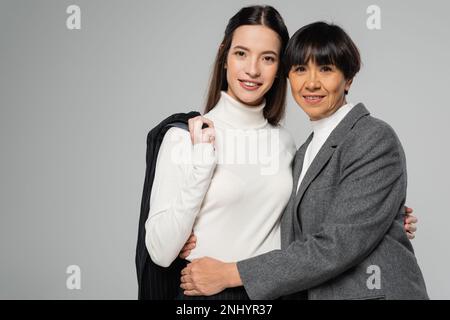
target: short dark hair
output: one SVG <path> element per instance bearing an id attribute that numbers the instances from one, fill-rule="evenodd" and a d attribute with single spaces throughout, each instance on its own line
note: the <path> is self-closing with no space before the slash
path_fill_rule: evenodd
<path id="1" fill-rule="evenodd" d="M 356 45 L 344 30 L 340 27 L 336 25 L 323 22 L 314 22 L 303 27 L 296 32 L 290 39 L 285 52 L 285 71 L 287 76 L 292 67 L 298 65 L 306 65 L 310 60 L 319 65 L 334 65 L 343 73 L 346 80 L 353 79 L 361 67 L 361 60 L 359 51 Z"/>
<path id="2" fill-rule="evenodd" d="M 264 6 L 254 5 L 256 6 L 244 7 L 235 14 L 229 21 L 225 31 L 224 37 L 217 53 L 210 81 L 205 110 L 206 113 L 213 109 L 216 105 L 220 98 L 220 92 L 228 89 L 225 66 L 227 55 L 230 48 L 234 32 L 238 27 L 246 25 L 261 25 L 269 28 L 278 34 L 281 42 L 279 64 L 276 77 L 272 86 L 265 95 L 265 99 L 266 103 L 263 112 L 264 116 L 271 125 L 278 125 L 285 114 L 287 84 L 287 80 L 284 74 L 284 59 L 283 55 L 289 39 L 288 30 L 281 16 L 277 10 L 270 6 Z"/>

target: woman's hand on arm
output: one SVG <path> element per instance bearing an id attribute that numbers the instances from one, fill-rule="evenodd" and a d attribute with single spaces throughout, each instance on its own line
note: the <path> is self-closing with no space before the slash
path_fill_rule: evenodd
<path id="1" fill-rule="evenodd" d="M 188 296 L 197 296 L 199 295 L 208 296 L 216 294 L 227 288 L 241 286 L 242 282 L 238 271 L 236 263 L 227 263 L 208 257 L 194 260 L 181 271 L 181 283 L 180 287 L 185 290 L 184 294 Z"/>

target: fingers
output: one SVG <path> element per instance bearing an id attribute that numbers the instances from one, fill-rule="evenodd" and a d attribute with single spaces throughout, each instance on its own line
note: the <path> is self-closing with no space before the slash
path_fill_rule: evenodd
<path id="1" fill-rule="evenodd" d="M 189 131 L 192 143 L 194 144 L 204 142 L 208 143 L 209 142 L 214 142 L 215 137 L 214 124 L 211 120 L 201 116 L 197 116 L 188 120 Z M 203 129 L 204 123 L 209 127 Z M 204 134 L 207 136 L 203 137 L 203 135 Z"/>
<path id="2" fill-rule="evenodd" d="M 189 131 L 192 144 L 194 143 L 193 134 L 193 127 L 194 119 L 196 118 L 192 118 L 188 120 Z"/>
<path id="3" fill-rule="evenodd" d="M 193 136 L 194 144 L 197 143 L 201 142 L 202 132 L 202 128 L 203 122 L 199 119 L 195 119 L 193 125 L 193 132 L 194 130 Z"/>
<path id="4" fill-rule="evenodd" d="M 191 283 L 193 282 L 191 276 L 189 275 L 184 275 L 186 276 L 182 276 L 181 279 L 181 283 Z"/>
<path id="5" fill-rule="evenodd" d="M 185 259 L 189 256 L 191 252 L 195 247 L 195 243 L 190 243 L 192 244 L 186 244 L 181 251 L 179 255 L 180 258 Z"/>
<path id="6" fill-rule="evenodd" d="M 191 139 L 192 144 L 194 144 L 195 127 L 195 123 L 199 121 L 201 117 L 202 116 L 199 116 L 192 118 L 188 120 L 189 131 Z"/>
<path id="7" fill-rule="evenodd" d="M 190 242 L 192 243 L 186 243 L 182 249 L 182 251 L 189 250 L 191 250 L 195 248 L 196 244 L 195 242 Z"/>
<path id="8" fill-rule="evenodd" d="M 189 296 L 198 296 L 202 294 L 199 291 L 195 290 L 185 290 L 184 293 L 184 295 Z"/>
<path id="9" fill-rule="evenodd" d="M 406 215 L 407 214 L 408 215 L 412 213 L 413 212 L 413 208 L 411 208 L 405 205 L 404 207 Z"/>
<path id="10" fill-rule="evenodd" d="M 196 235 L 192 233 L 188 239 L 186 243 L 195 243 L 197 240 L 196 236 L 194 236 Z"/>
<path id="11" fill-rule="evenodd" d="M 196 287 L 193 282 L 192 276 L 190 274 L 190 268 L 192 264 L 193 263 L 189 263 L 186 268 L 182 269 L 181 273 L 182 275 L 180 279 L 181 281 L 180 287 L 184 290 L 184 294 L 187 295 L 192 296 L 196 296 L 203 295 Z M 200 259 L 195 259 L 198 260 Z"/>
<path id="12" fill-rule="evenodd" d="M 208 125 L 209 128 L 214 128 L 214 124 L 212 120 L 211 122 L 211 120 L 204 117 L 201 117 L 201 120 Z"/>
<path id="13" fill-rule="evenodd" d="M 215 139 L 215 132 L 213 128 L 205 128 L 207 129 L 203 129 L 203 142 L 207 142 L 214 143 Z"/>
<path id="14" fill-rule="evenodd" d="M 181 282 L 180 287 L 185 290 L 191 291 L 196 289 L 194 284 L 193 283 L 192 279 L 190 275 L 184 275 L 180 277 Z"/>
<path id="15" fill-rule="evenodd" d="M 413 239 L 415 238 L 415 233 L 417 230 L 416 224 L 418 220 L 416 216 L 412 214 L 413 210 L 413 209 L 406 206 L 405 207 L 405 214 L 404 224 L 405 222 L 404 228 L 406 231 L 408 239 L 412 240 Z"/>
<path id="16" fill-rule="evenodd" d="M 187 290 L 194 290 L 195 288 L 195 287 L 192 283 L 188 282 L 184 283 L 181 283 L 180 286 L 182 289 Z"/>
<path id="17" fill-rule="evenodd" d="M 189 242 L 191 243 L 186 243 L 183 247 L 181 251 L 190 250 L 194 249 L 196 245 L 196 242 Z"/>
<path id="18" fill-rule="evenodd" d="M 407 224 L 416 223 L 418 222 L 418 218 L 415 216 L 411 214 L 412 215 L 407 216 L 405 219 L 405 223 Z"/>
<path id="19" fill-rule="evenodd" d="M 179 255 L 179 256 L 181 259 L 185 259 L 190 255 L 191 251 L 192 250 L 182 250 Z"/>
<path id="20" fill-rule="evenodd" d="M 186 259 L 190 254 L 192 250 L 196 247 L 196 243 L 197 239 L 194 233 L 191 233 L 191 234 L 181 250 L 179 256 L 182 259 Z"/>
<path id="21" fill-rule="evenodd" d="M 185 275 L 189 275 L 190 273 L 190 268 L 188 267 L 184 267 L 186 268 L 182 269 L 181 274 L 183 276 Z"/>
<path id="22" fill-rule="evenodd" d="M 185 250 L 189 248 L 191 249 L 195 248 L 195 247 L 197 240 L 196 236 L 193 234 L 191 234 L 191 235 L 186 242 L 182 249 L 183 250 Z M 193 245 L 195 246 L 192 246 Z"/>
<path id="23" fill-rule="evenodd" d="M 417 231 L 417 228 L 415 224 L 413 223 L 409 224 L 406 224 L 405 226 L 405 230 L 407 230 L 409 232 L 413 233 Z"/>
<path id="24" fill-rule="evenodd" d="M 195 235 L 192 233 L 183 247 L 180 252 L 179 257 L 182 259 L 186 259 L 190 254 L 192 250 L 196 247 L 196 243 L 197 239 Z"/>

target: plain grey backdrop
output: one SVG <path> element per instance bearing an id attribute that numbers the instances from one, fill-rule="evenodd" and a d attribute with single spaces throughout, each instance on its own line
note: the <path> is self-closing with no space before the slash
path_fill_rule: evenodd
<path id="1" fill-rule="evenodd" d="M 155 125 L 171 113 L 202 109 L 213 60 L 229 18 L 243 6 L 255 4 L 271 4 L 284 16 L 291 35 L 303 25 L 318 20 L 338 23 L 350 34 L 361 50 L 364 65 L 354 82 L 348 101 L 364 102 L 372 114 L 390 123 L 399 135 L 406 151 L 409 171 L 408 205 L 413 207 L 420 221 L 417 236 L 413 243 L 432 299 L 450 299 L 450 267 L 448 225 L 448 211 L 450 171 L 448 146 L 450 109 L 447 99 L 450 70 L 449 56 L 450 6 L 442 0 L 426 1 L 351 0 L 343 1 L 196 1 L 40 0 L 0 0 L 0 187 L 0 299 L 136 299 L 137 291 L 134 258 L 140 204 L 145 168 L 146 133 Z M 285 124 L 300 145 L 310 132 L 309 121 L 289 96 Z M 81 269 L 81 290 L 66 289 L 66 267 L 77 264 Z M 66 27 L 67 7 L 74 4 L 81 8 L 81 30 L 70 30 Z M 369 30 L 366 25 L 368 5 L 377 4 L 381 10 L 381 30 Z"/>

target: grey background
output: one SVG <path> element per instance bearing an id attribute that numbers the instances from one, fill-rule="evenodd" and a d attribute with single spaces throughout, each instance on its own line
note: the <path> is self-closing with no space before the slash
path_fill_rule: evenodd
<path id="1" fill-rule="evenodd" d="M 134 256 L 137 227 L 145 166 L 145 142 L 147 131 L 169 114 L 192 110 L 201 110 L 214 57 L 228 19 L 243 6 L 260 3 L 274 5 L 283 16 L 291 34 L 304 25 L 319 19 L 336 22 L 346 29 L 361 49 L 364 65 L 351 90 L 349 101 L 364 102 L 374 115 L 385 120 L 395 128 L 407 153 L 409 176 L 408 202 L 420 219 L 418 235 L 413 242 L 419 263 L 423 270 L 430 296 L 434 299 L 450 299 L 450 263 L 447 232 L 450 171 L 448 166 L 449 106 L 447 101 L 449 68 L 449 5 L 444 1 L 330 1 L 100 1 L 0 0 L 0 7 L 0 215 L 0 299 L 135 299 L 137 295 Z M 300 109 L 289 97 L 286 125 L 299 145 L 308 135 L 311 127 Z M 366 28 L 366 9 L 372 3 L 381 7 L 382 29 L 371 31 Z M 73 264 L 81 266 L 81 290 L 67 290 L 66 285 L 66 267 Z M 81 30 L 68 30 L 66 8 L 73 3 L 81 7 Z"/>

